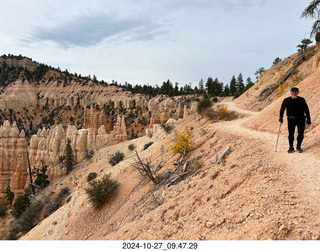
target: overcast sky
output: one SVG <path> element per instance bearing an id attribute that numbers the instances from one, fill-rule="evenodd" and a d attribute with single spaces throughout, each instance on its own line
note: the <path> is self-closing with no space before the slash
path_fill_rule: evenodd
<path id="1" fill-rule="evenodd" d="M 107 81 L 116 80 L 123 83 L 127 81 L 134 84 L 160 85 L 169 78 L 173 83 L 178 82 L 180 86 L 190 83 L 197 85 L 202 78 L 206 81 L 208 77 L 217 78 L 226 84 L 230 82 L 232 75 L 243 74 L 244 78 L 250 77 L 255 80 L 254 72 L 261 67 L 270 68 L 275 57 L 285 58 L 296 52 L 297 46 L 303 38 L 309 38 L 311 27 L 314 20 L 300 19 L 301 13 L 311 0 L 131 0 L 27 0 L 0 0 L 1 11 L 0 20 L 0 54 L 11 54 L 27 56 L 36 61 L 83 75 L 96 75 L 97 79 Z"/>

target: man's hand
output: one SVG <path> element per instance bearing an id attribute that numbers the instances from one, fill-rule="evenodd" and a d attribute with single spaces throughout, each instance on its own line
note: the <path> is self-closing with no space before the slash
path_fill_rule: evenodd
<path id="1" fill-rule="evenodd" d="M 281 116 L 279 119 L 280 124 L 281 123 L 283 123 L 283 118 Z"/>

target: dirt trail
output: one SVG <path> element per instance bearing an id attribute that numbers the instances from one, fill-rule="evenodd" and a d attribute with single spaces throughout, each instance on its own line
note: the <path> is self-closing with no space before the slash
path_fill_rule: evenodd
<path id="1" fill-rule="evenodd" d="M 289 179 L 294 176 L 294 182 L 293 187 L 297 191 L 301 192 L 304 196 L 301 196 L 305 202 L 318 208 L 320 200 L 320 160 L 310 153 L 308 153 L 308 149 L 301 147 L 306 151 L 302 153 L 295 152 L 290 154 L 287 153 L 288 145 L 288 141 L 287 136 L 280 136 L 276 153 L 275 151 L 277 138 L 277 134 L 272 134 L 265 132 L 252 130 L 245 127 L 246 123 L 260 113 L 258 112 L 253 112 L 237 108 L 235 103 L 230 102 L 224 102 L 223 104 L 227 106 L 229 110 L 248 115 L 250 116 L 235 121 L 225 122 L 221 128 L 226 131 L 247 137 L 251 137 L 260 140 L 265 149 L 265 154 L 269 156 L 271 155 L 275 161 L 285 167 L 288 172 L 286 178 Z M 308 140 L 308 136 L 305 134 L 304 142 Z M 280 124 L 274 125 L 278 127 Z M 295 143 L 296 141 L 296 134 L 295 136 Z"/>

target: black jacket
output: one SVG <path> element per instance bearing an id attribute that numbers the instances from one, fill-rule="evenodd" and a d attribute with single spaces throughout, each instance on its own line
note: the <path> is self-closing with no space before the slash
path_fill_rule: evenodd
<path id="1" fill-rule="evenodd" d="M 304 118 L 306 114 L 307 122 L 309 125 L 311 122 L 310 114 L 308 106 L 304 98 L 298 96 L 297 99 L 293 99 L 292 97 L 285 98 L 281 106 L 280 113 L 280 118 L 283 118 L 283 116 L 285 109 L 287 110 L 286 114 L 288 115 L 286 116 L 292 116 L 300 118 Z"/>

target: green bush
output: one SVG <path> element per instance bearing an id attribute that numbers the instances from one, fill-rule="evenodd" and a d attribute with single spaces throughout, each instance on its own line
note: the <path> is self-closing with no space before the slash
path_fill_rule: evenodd
<path id="1" fill-rule="evenodd" d="M 99 209 L 106 203 L 108 198 L 113 194 L 118 186 L 118 182 L 111 179 L 110 178 L 111 173 L 107 175 L 105 175 L 100 179 L 91 181 L 89 184 L 90 188 L 85 189 L 86 192 L 88 196 L 89 200 L 94 208 Z"/>
<path id="2" fill-rule="evenodd" d="M 213 104 L 212 101 L 208 98 L 204 98 L 198 103 L 197 107 L 198 113 L 203 113 L 206 109 L 210 108 Z"/>
<path id="3" fill-rule="evenodd" d="M 133 151 L 136 147 L 133 143 L 129 145 L 128 148 L 129 150 Z"/>
<path id="4" fill-rule="evenodd" d="M 123 153 L 119 151 L 116 152 L 116 153 L 112 155 L 109 161 L 109 163 L 113 166 L 117 165 L 120 162 L 124 159 L 124 153 Z"/>
<path id="5" fill-rule="evenodd" d="M 146 144 L 145 143 L 143 150 L 145 150 L 149 148 L 153 143 L 154 142 L 150 142 Z"/>
<path id="6" fill-rule="evenodd" d="M 93 172 L 91 173 L 89 173 L 87 177 L 87 182 L 89 182 L 96 178 L 97 177 L 97 173 Z"/>
<path id="7" fill-rule="evenodd" d="M 21 214 L 25 211 L 28 205 L 30 205 L 29 195 L 31 194 L 26 193 L 22 196 L 20 196 L 18 197 L 13 205 L 12 214 L 15 218 L 19 218 Z"/>
<path id="8" fill-rule="evenodd" d="M 0 205 L 0 217 L 4 217 L 5 216 L 7 211 L 7 207 L 4 205 Z"/>

